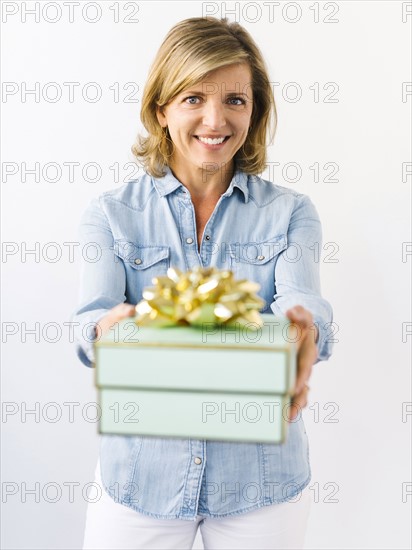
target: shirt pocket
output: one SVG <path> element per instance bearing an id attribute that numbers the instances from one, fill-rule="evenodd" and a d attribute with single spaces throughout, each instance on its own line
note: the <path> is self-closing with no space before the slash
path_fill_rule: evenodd
<path id="1" fill-rule="evenodd" d="M 162 245 L 142 245 L 134 242 L 122 240 L 116 240 L 114 249 L 116 257 L 124 263 L 126 275 L 126 300 L 130 303 L 134 304 L 141 300 L 144 288 L 153 286 L 153 278 L 166 275 L 167 271 L 170 266 L 170 247 Z"/>
<path id="2" fill-rule="evenodd" d="M 265 300 L 266 304 L 262 309 L 261 312 L 269 311 L 269 306 L 276 292 L 275 281 L 275 266 L 280 253 L 287 248 L 288 243 L 286 234 L 279 234 L 272 238 L 256 241 L 252 241 L 245 243 L 233 242 L 229 244 L 230 268 L 234 275 L 235 279 L 246 279 L 260 284 L 260 289 L 257 293 Z"/>

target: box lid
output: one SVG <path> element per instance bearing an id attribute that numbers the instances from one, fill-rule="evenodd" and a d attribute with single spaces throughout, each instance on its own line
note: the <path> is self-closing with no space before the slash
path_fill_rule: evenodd
<path id="1" fill-rule="evenodd" d="M 186 345 L 219 346 L 227 347 L 234 344 L 238 349 L 244 346 L 248 350 L 255 348 L 270 348 L 270 350 L 277 348 L 281 350 L 289 349 L 292 342 L 288 334 L 288 327 L 291 321 L 286 317 L 276 317 L 271 314 L 262 314 L 263 325 L 260 329 L 254 322 L 244 326 L 228 326 L 222 325 L 218 327 L 211 323 L 204 323 L 202 327 L 186 326 L 172 326 L 161 328 L 155 328 L 148 326 L 137 326 L 133 318 L 128 318 L 121 321 L 103 335 L 99 341 L 95 342 L 94 346 L 99 347 L 116 346 L 158 346 L 182 346 Z"/>

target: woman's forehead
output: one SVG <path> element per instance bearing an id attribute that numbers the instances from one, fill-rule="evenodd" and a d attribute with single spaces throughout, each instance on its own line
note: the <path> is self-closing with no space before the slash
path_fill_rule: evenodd
<path id="1" fill-rule="evenodd" d="M 236 75 L 243 76 L 247 78 L 251 77 L 251 69 L 249 64 L 245 62 L 239 63 L 241 62 L 235 62 L 237 63 L 232 63 L 215 68 L 210 71 L 204 76 L 202 80 L 210 77 L 210 76 Z"/>
<path id="2" fill-rule="evenodd" d="M 251 85 L 252 75 L 250 68 L 246 63 L 241 64 L 233 64 L 217 68 L 210 71 L 200 78 L 192 82 L 187 82 L 182 91 L 192 89 L 202 90 L 206 93 L 211 93 L 218 88 L 231 88 L 231 92 L 247 84 Z"/>

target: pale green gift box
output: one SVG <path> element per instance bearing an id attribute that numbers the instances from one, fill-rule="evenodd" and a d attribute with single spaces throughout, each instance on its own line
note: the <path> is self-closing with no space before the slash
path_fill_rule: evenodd
<path id="1" fill-rule="evenodd" d="M 117 434 L 253 442 L 282 443 L 287 435 L 287 413 L 296 375 L 296 347 L 288 334 L 289 319 L 263 313 L 263 326 L 217 326 L 207 323 L 201 327 L 181 326 L 158 328 L 137 326 L 132 318 L 121 321 L 94 344 L 96 383 L 101 411 L 98 430 L 102 434 Z"/>

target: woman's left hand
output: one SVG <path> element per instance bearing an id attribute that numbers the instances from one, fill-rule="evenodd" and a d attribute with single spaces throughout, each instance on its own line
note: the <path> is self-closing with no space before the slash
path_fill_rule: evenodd
<path id="1" fill-rule="evenodd" d="M 297 373 L 294 393 L 289 411 L 289 421 L 293 421 L 298 415 L 301 409 L 307 405 L 307 396 L 309 388 L 307 383 L 311 374 L 313 365 L 316 360 L 318 353 L 317 347 L 318 329 L 314 324 L 312 313 L 302 306 L 298 305 L 286 311 L 286 315 L 297 328 L 299 337 L 296 343 L 297 347 Z"/>

